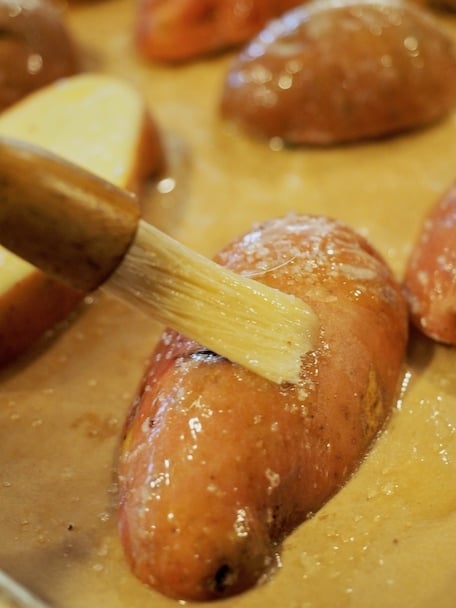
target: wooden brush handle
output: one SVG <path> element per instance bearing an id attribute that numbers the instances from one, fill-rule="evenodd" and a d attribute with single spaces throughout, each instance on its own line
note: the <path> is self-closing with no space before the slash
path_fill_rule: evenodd
<path id="1" fill-rule="evenodd" d="M 0 138 L 0 229 L 1 241 L 4 246 L 59 280 L 75 288 L 85 291 L 92 291 L 104 282 L 117 267 L 128 250 L 136 232 L 140 213 L 135 197 L 71 163 L 66 162 L 39 148 L 7 138 Z"/>

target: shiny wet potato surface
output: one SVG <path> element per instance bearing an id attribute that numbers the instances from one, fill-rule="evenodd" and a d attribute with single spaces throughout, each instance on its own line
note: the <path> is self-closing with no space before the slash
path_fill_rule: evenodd
<path id="1" fill-rule="evenodd" d="M 455 179 L 456 119 L 454 113 L 430 128 L 379 142 L 322 149 L 305 148 L 281 149 L 234 133 L 221 120 L 217 110 L 224 76 L 232 56 L 226 55 L 175 68 L 147 64 L 136 55 L 131 38 L 133 19 L 130 0 L 108 0 L 72 5 L 67 20 L 92 65 L 125 78 L 142 89 L 162 129 L 170 156 L 169 172 L 151 192 L 144 209 L 146 217 L 192 247 L 210 256 L 254 223 L 293 211 L 336 216 L 362 232 L 389 262 L 397 276 L 401 275 L 425 214 Z M 99 294 L 87 301 L 82 311 L 18 362 L 1 373 L 0 402 L 0 500 L 2 504 L 0 566 L 52 604 L 69 608 L 106 605 L 112 608 L 169 607 L 179 605 L 142 585 L 131 573 L 122 553 L 117 530 L 117 490 L 114 471 L 122 425 L 150 354 L 163 328 L 121 303 Z M 436 345 L 413 332 L 408 354 L 403 395 L 386 429 L 354 477 L 318 514 L 294 531 L 284 544 L 280 568 L 267 584 L 223 603 L 229 608 L 397 607 L 406 605 L 452 607 L 455 601 L 454 558 L 456 543 L 456 355 L 454 349 Z M 438 17 L 456 38 L 456 18 L 447 15 Z"/>

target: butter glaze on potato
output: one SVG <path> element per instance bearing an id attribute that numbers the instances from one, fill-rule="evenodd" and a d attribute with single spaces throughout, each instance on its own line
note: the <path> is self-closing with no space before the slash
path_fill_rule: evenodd
<path id="1" fill-rule="evenodd" d="M 234 60 L 226 76 L 221 97 L 221 112 L 224 117 L 252 135 L 267 138 L 278 137 L 290 143 L 330 144 L 384 136 L 429 124 L 441 118 L 456 105 L 456 47 L 454 42 L 425 8 L 395 0 L 317 0 L 294 9 L 267 25 Z"/>
<path id="2" fill-rule="evenodd" d="M 340 222 L 320 217 L 294 215 L 262 224 L 218 253 L 217 262 L 302 298 L 315 309 L 322 327 L 315 351 L 303 357 L 302 378 L 298 385 L 276 385 L 222 358 L 172 331 L 165 331 L 153 355 L 126 424 L 118 468 L 120 491 L 120 532 L 126 555 L 136 576 L 166 595 L 180 599 L 209 600 L 236 594 L 265 579 L 276 564 L 278 542 L 325 503 L 349 479 L 387 419 L 395 401 L 407 334 L 407 312 L 402 292 L 385 263 L 363 238 Z"/>

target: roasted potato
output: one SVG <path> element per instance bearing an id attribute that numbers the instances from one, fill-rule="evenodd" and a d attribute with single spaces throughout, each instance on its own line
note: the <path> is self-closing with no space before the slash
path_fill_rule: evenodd
<path id="1" fill-rule="evenodd" d="M 407 264 L 404 281 L 406 295 L 409 303 L 413 323 L 427 336 L 439 342 L 456 346 L 456 184 L 454 184 L 430 211 L 424 222 Z"/>
<path id="2" fill-rule="evenodd" d="M 37 0 L 33 2 L 4 0 L 0 0 L 0 24 L 2 33 L 0 45 L 0 65 L 1 75 L 0 98 L 0 110 L 5 109 L 28 94 L 58 79 L 75 74 L 81 69 L 77 48 L 66 27 L 58 10 L 50 0 Z"/>
<path id="3" fill-rule="evenodd" d="M 98 73 L 85 73 L 72 76 L 41 88 L 2 112 L 0 116 L 0 136 L 24 141 L 41 147 L 87 169 L 120 187 L 141 194 L 149 177 L 160 173 L 165 164 L 165 155 L 159 131 L 142 95 L 130 84 L 115 77 Z M 84 294 L 51 279 L 38 269 L 0 246 L 0 367 L 10 363 L 67 316 L 81 301 Z"/>
<path id="4" fill-rule="evenodd" d="M 180 62 L 195 59 L 245 42 L 260 30 L 268 20 L 299 4 L 301 0 L 251 0 L 247 3 L 243 0 L 139 0 L 136 11 L 135 42 L 141 54 L 149 60 L 171 62 Z"/>
<path id="5" fill-rule="evenodd" d="M 246 273 L 274 287 L 293 294 L 309 303 L 319 316 L 320 332 L 315 350 L 303 356 L 301 380 L 297 385 L 275 385 L 172 331 L 165 331 L 155 351 L 127 421 L 118 468 L 120 491 L 120 533 L 127 557 L 137 577 L 165 594 L 179 599 L 206 600 L 225 597 L 242 591 L 264 579 L 274 568 L 279 541 L 319 508 L 352 476 L 393 408 L 406 342 L 408 324 L 405 298 L 386 264 L 365 240 L 342 223 L 322 217 L 293 215 L 261 224 L 219 253 L 215 260 L 237 272 Z"/>
<path id="6" fill-rule="evenodd" d="M 267 138 L 277 137 L 294 144 L 331 144 L 389 135 L 429 124 L 443 117 L 456 104 L 456 47 L 454 41 L 438 24 L 425 8 L 395 0 L 317 0 L 292 10 L 270 24 L 240 52 L 228 70 L 221 95 L 221 112 L 224 117 L 252 135 Z"/>

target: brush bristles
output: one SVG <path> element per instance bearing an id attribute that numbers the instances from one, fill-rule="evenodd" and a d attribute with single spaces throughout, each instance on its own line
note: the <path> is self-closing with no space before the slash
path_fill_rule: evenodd
<path id="1" fill-rule="evenodd" d="M 306 304 L 297 298 L 236 274 L 196 253 L 141 220 L 133 245 L 119 267 L 105 286 L 110 291 L 130 302 L 146 309 L 153 317 L 217 353 L 276 383 L 288 382 L 297 383 L 300 375 L 301 357 L 313 347 L 318 324 L 314 313 Z"/>

